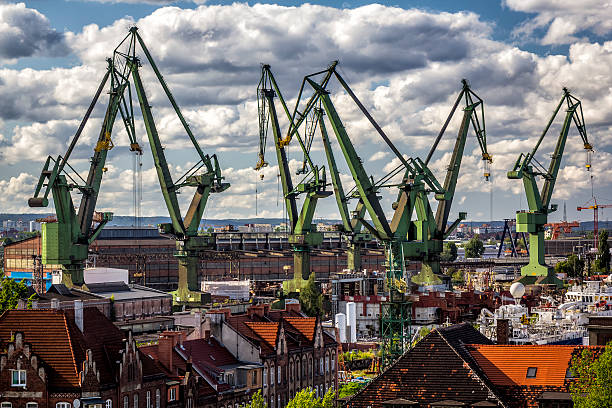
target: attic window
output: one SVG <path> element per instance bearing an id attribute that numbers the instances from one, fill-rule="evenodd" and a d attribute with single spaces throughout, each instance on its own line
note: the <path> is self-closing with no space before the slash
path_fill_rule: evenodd
<path id="1" fill-rule="evenodd" d="M 537 373 L 537 367 L 528 367 L 527 371 L 526 378 L 535 378 Z"/>

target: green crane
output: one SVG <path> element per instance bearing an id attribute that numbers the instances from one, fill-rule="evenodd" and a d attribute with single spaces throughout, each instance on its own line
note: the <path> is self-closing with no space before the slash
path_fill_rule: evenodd
<path id="1" fill-rule="evenodd" d="M 462 89 L 425 162 L 418 158 L 406 158 L 400 153 L 337 71 L 335 61 L 328 69 L 305 77 L 302 87 L 307 83 L 314 91 L 316 100 L 328 118 L 356 185 L 353 190 L 345 194 L 340 181 L 328 134 L 321 114 L 319 123 L 337 203 L 342 217 L 344 230 L 357 236 L 361 233 L 361 226 L 385 245 L 388 256 L 387 282 L 391 299 L 383 305 L 381 326 L 385 353 L 383 358 L 385 367 L 402 353 L 407 342 L 406 329 L 409 319 L 409 303 L 404 295 L 408 288 L 406 281 L 405 259 L 421 260 L 423 266 L 422 272 L 412 280 L 420 284 L 433 284 L 441 282 L 436 275 L 439 271 L 439 258 L 443 248 L 443 241 L 465 217 L 465 213 L 460 213 L 460 217 L 448 227 L 448 221 L 468 131 L 473 126 L 485 163 L 485 177 L 489 177 L 489 166 L 492 160 L 487 150 L 486 135 L 484 128 L 484 109 L 482 101 L 470 88 L 466 80 L 462 82 Z M 331 75 L 336 77 L 344 90 L 349 95 L 402 164 L 375 183 L 367 174 L 329 95 L 326 86 Z M 465 101 L 464 114 L 446 176 L 444 185 L 440 184 L 427 165 L 462 99 Z M 380 188 L 397 188 L 398 196 L 393 206 L 394 212 L 392 220 L 388 221 L 381 207 L 378 195 Z M 435 218 L 428 199 L 431 192 L 440 203 Z M 346 202 L 350 198 L 358 198 L 356 210 L 349 214 Z M 312 77 L 326 72 L 324 80 L 317 84 Z M 349 261 L 352 252 L 358 253 L 361 247 L 349 245 Z M 402 173 L 403 177 L 398 182 L 394 180 Z M 370 221 L 364 219 L 366 212 L 370 217 Z M 416 212 L 416 219 L 411 219 Z"/>
<path id="2" fill-rule="evenodd" d="M 421 273 L 412 277 L 412 282 L 421 285 L 439 284 L 442 280 L 437 276 L 440 272 L 440 256 L 443 251 L 443 242 L 468 215 L 461 211 L 458 218 L 448 226 L 449 217 L 459 175 L 468 133 L 471 126 L 476 137 L 484 166 L 484 178 L 489 181 L 492 156 L 488 153 L 484 112 L 484 102 L 471 89 L 465 78 L 462 82 L 462 89 L 429 152 L 425 162 L 416 161 L 414 165 L 415 172 L 408 177 L 414 182 L 404 183 L 400 190 L 396 204 L 396 211 L 392 224 L 396 232 L 408 239 L 403 245 L 404 256 L 422 262 Z M 463 114 L 450 161 L 446 167 L 447 171 L 442 189 L 435 185 L 433 176 L 427 166 L 457 109 L 462 100 L 464 103 Z M 431 191 L 435 192 L 434 196 L 438 203 L 435 218 L 426 195 Z M 410 217 L 413 206 L 416 211 L 417 219 L 408 223 L 401 221 L 402 217 Z M 428 190 L 428 183 L 433 187 Z"/>
<path id="3" fill-rule="evenodd" d="M 325 168 L 315 165 L 310 158 L 309 149 L 298 133 L 298 129 L 306 116 L 294 123 L 269 65 L 262 65 L 262 73 L 257 92 L 258 100 L 260 142 L 257 165 L 254 170 L 259 170 L 268 164 L 265 160 L 265 151 L 268 129 L 272 128 L 281 184 L 290 226 L 289 241 L 292 246 L 294 255 L 294 274 L 296 279 L 307 280 L 311 272 L 310 261 L 310 253 L 312 248 L 322 243 L 322 234 L 316 231 L 316 227 L 312 222 L 318 199 L 326 197 L 333 193 L 325 190 L 326 185 Z M 306 174 L 302 180 L 294 187 L 287 157 L 286 147 L 294 135 L 297 139 L 305 158 L 304 164 L 298 173 Z M 274 101 L 277 96 L 291 124 L 288 136 L 283 139 L 281 132 Z M 304 193 L 304 200 L 299 213 L 297 198 Z M 306 132 L 311 135 L 314 128 L 312 124 Z M 312 140 L 312 136 L 306 136 L 306 143 Z"/>
<path id="4" fill-rule="evenodd" d="M 209 156 L 203 152 L 182 113 L 176 101 L 136 28 L 134 26 L 115 51 L 115 59 L 123 62 L 127 75 L 131 75 L 138 99 L 163 197 L 172 222 L 157 225 L 161 234 L 173 238 L 176 242 L 176 250 L 174 254 L 178 261 L 179 282 L 177 290 L 173 292 L 174 305 L 196 305 L 201 303 L 201 294 L 198 284 L 198 271 L 200 255 L 204 252 L 213 248 L 214 240 L 211 234 L 199 234 L 199 228 L 208 199 L 211 193 L 223 192 L 229 187 L 229 183 L 224 182 L 216 155 Z M 168 100 L 172 106 L 185 132 L 196 150 L 199 160 L 184 174 L 175 181 L 170 173 L 163 146 L 161 142 L 140 73 L 141 62 L 136 53 L 137 44 L 141 48 Z M 195 191 L 184 218 L 182 217 L 177 195 L 183 187 L 193 187 Z M 118 49 L 129 39 L 127 52 L 122 52 Z"/>
<path id="5" fill-rule="evenodd" d="M 553 268 L 545 265 L 544 228 L 549 214 L 557 210 L 557 205 L 550 203 L 561 162 L 570 126 L 574 123 L 583 142 L 583 146 L 587 153 L 586 169 L 590 170 L 591 164 L 592 146 L 588 141 L 581 103 L 567 88 L 563 88 L 563 95 L 535 146 L 531 152 L 520 155 L 511 171 L 506 175 L 510 179 L 522 179 L 529 209 L 518 211 L 516 215 L 517 231 L 529 233 L 529 264 L 521 268 L 521 282 L 528 284 L 555 284 L 559 286 L 563 283 L 555 276 Z M 564 103 L 567 107 L 565 117 L 548 170 L 534 157 L 543 140 Z M 545 181 L 540 191 L 537 184 L 538 176 Z"/>
<path id="6" fill-rule="evenodd" d="M 42 263 L 63 265 L 63 282 L 69 286 L 84 286 L 84 269 L 88 254 L 88 247 L 94 241 L 108 221 L 112 219 L 112 212 L 96 213 L 95 208 L 97 201 L 108 152 L 113 148 L 111 137 L 114 122 L 118 112 L 122 115 L 130 141 L 130 150 L 140 153 L 141 149 L 136 140 L 131 112 L 132 108 L 131 100 L 125 97 L 125 91 L 129 84 L 128 80 L 120 71 L 113 60 L 108 60 L 107 70 L 65 154 L 56 158 L 49 156 L 45 163 L 33 196 L 28 201 L 29 207 L 46 207 L 49 203 L 49 194 L 52 194 L 57 221 L 52 223 L 44 223 L 42 227 Z M 110 83 L 108 104 L 97 142 L 91 159 L 89 172 L 86 181 L 71 166 L 68 161 L 97 102 L 109 79 Z M 81 195 L 78 213 L 73 203 L 71 192 L 77 190 Z"/>

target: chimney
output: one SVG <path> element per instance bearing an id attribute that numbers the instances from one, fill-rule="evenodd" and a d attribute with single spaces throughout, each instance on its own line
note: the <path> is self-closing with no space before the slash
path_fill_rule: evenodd
<path id="1" fill-rule="evenodd" d="M 160 335 L 158 343 L 158 356 L 160 363 L 166 367 L 170 372 L 174 372 L 173 357 L 173 350 L 176 345 L 182 342 L 182 333 L 178 331 L 166 331 Z"/>
<path id="2" fill-rule="evenodd" d="M 299 301 L 296 299 L 285 299 L 285 308 L 287 313 L 293 312 L 300 313 L 301 309 Z M 364 309 L 366 304 L 364 302 Z"/>
<path id="3" fill-rule="evenodd" d="M 496 329 L 497 345 L 505 345 L 509 343 L 509 319 L 501 319 L 497 319 Z"/>
<path id="4" fill-rule="evenodd" d="M 84 328 L 83 309 L 83 301 L 81 300 L 75 300 L 74 303 L 74 315 L 75 323 L 81 332 L 84 332 Z"/>
<path id="5" fill-rule="evenodd" d="M 55 298 L 52 298 L 51 301 L 51 309 L 59 310 L 59 299 Z"/>
<path id="6" fill-rule="evenodd" d="M 194 325 L 196 338 L 202 338 L 202 312 L 197 310 L 194 314 Z"/>
<path id="7" fill-rule="evenodd" d="M 165 367 L 172 373 L 173 371 L 173 351 L 174 343 L 173 339 L 165 334 L 161 334 L 159 338 L 158 345 L 158 354 L 159 362 Z"/>

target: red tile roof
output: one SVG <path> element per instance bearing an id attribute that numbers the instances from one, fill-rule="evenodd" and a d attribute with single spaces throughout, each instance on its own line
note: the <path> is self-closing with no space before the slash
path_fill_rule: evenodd
<path id="1" fill-rule="evenodd" d="M 273 348 L 275 347 L 279 324 L 276 322 L 250 322 L 248 321 L 244 324 L 251 329 L 256 335 Z"/>
<path id="2" fill-rule="evenodd" d="M 212 338 L 208 341 L 203 339 L 184 341 L 182 346 L 178 346 L 184 354 L 191 358 L 194 365 L 198 365 L 202 364 L 207 366 L 207 368 L 216 368 L 235 364 L 239 364 L 239 361 L 224 347 L 219 344 L 216 339 Z M 220 372 L 223 370 L 214 370 Z"/>
<path id="3" fill-rule="evenodd" d="M 79 372 L 85 355 L 83 347 L 84 341 L 80 332 L 66 317 L 63 311 L 59 310 L 7 310 L 0 317 L 0 345 L 3 350 L 12 339 L 12 336 L 17 332 L 23 333 L 25 343 L 29 343 L 32 347 L 32 352 L 38 356 L 45 364 L 49 381 L 49 385 L 52 389 L 61 390 L 79 387 Z"/>
<path id="4" fill-rule="evenodd" d="M 306 337 L 309 341 L 313 341 L 316 325 L 316 317 L 286 317 L 283 319 L 287 322 L 300 333 Z"/>
<path id="5" fill-rule="evenodd" d="M 571 362 L 572 355 L 581 346 L 563 345 L 471 345 L 467 347 L 471 355 L 493 383 L 498 386 L 563 386 L 566 378 L 566 372 Z M 535 377 L 527 379 L 527 372 L 530 367 L 536 368 Z"/>

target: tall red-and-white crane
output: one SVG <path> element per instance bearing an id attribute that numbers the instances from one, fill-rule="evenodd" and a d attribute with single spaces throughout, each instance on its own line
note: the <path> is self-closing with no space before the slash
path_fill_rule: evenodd
<path id="1" fill-rule="evenodd" d="M 598 217 L 599 209 L 608 208 L 612 208 L 612 204 L 597 204 L 597 199 L 594 197 L 584 205 L 588 204 L 591 202 L 595 203 L 593 205 L 582 207 L 581 206 L 577 207 L 578 211 L 584 210 L 593 209 L 594 219 L 593 217 L 594 223 L 594 248 L 598 250 Z"/>

